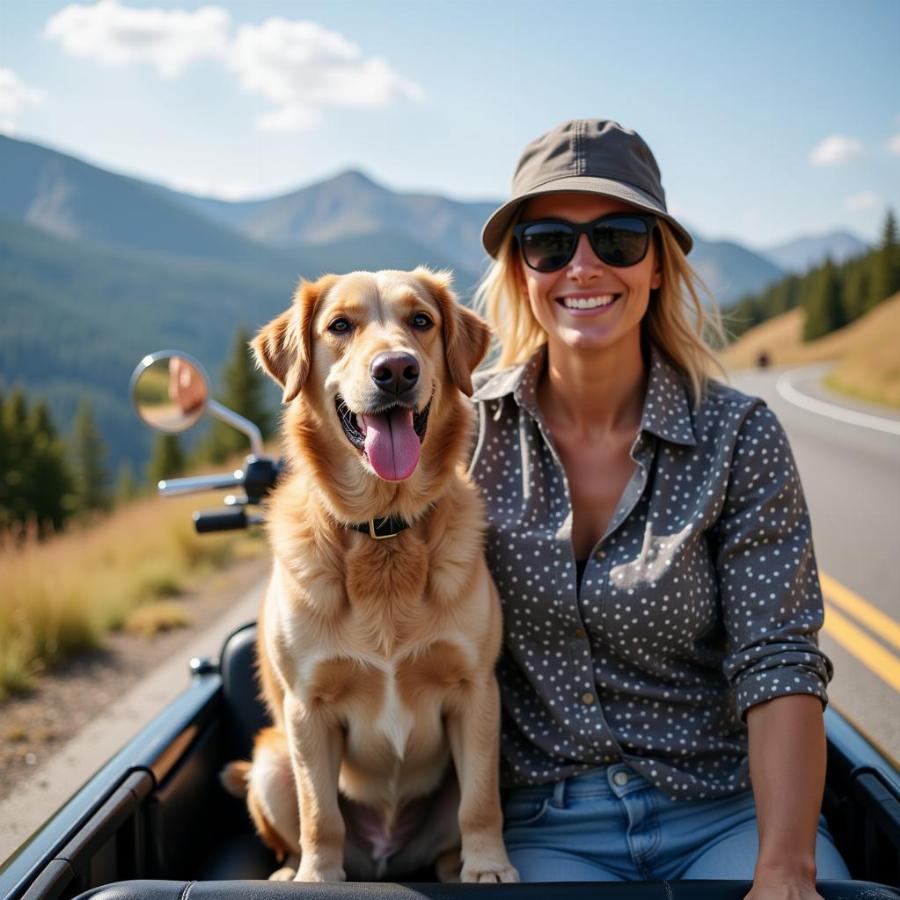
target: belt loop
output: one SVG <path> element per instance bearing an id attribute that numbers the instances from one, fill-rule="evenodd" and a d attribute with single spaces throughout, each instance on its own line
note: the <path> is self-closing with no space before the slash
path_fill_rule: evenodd
<path id="1" fill-rule="evenodd" d="M 565 808 L 566 802 L 566 787 L 567 779 L 563 778 L 554 784 L 552 803 L 556 808 Z"/>

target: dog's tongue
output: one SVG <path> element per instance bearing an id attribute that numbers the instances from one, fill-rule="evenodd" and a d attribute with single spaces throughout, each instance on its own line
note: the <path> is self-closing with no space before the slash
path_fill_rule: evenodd
<path id="1" fill-rule="evenodd" d="M 377 415 L 363 415 L 366 428 L 364 448 L 369 461 L 378 476 L 387 481 L 401 481 L 412 475 L 418 463 L 420 454 L 420 441 L 413 428 L 413 411 L 405 407 L 395 407 L 385 413 Z"/>

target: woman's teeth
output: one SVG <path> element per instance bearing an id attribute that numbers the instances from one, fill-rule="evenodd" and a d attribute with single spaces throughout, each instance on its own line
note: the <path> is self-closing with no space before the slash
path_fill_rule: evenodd
<path id="1" fill-rule="evenodd" d="M 592 297 L 582 298 L 562 297 L 562 301 L 566 308 L 571 309 L 590 309 L 608 306 L 616 299 L 616 295 L 609 294 Z"/>

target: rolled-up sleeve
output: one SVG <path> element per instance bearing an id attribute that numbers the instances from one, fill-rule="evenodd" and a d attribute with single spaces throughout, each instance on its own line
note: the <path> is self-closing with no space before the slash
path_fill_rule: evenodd
<path id="1" fill-rule="evenodd" d="M 761 401 L 749 411 L 736 437 L 723 511 L 714 530 L 719 588 L 727 637 L 724 671 L 735 691 L 738 714 L 743 718 L 751 706 L 774 698 L 794 694 L 813 694 L 827 704 L 826 686 L 832 675 L 832 664 L 817 645 L 817 633 L 823 624 L 824 610 L 812 542 L 810 519 L 800 481 L 786 436 L 776 417 Z"/>

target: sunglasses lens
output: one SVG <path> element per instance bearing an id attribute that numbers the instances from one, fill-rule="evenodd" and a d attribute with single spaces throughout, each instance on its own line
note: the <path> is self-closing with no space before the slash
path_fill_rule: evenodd
<path id="1" fill-rule="evenodd" d="M 591 234 L 591 242 L 594 250 L 598 257 L 609 265 L 622 267 L 631 266 L 643 259 L 648 247 L 650 227 L 646 220 L 628 216 L 606 218 L 595 226 Z"/>
<path id="2" fill-rule="evenodd" d="M 527 264 L 538 271 L 552 271 L 565 265 L 573 255 L 576 238 L 574 232 L 561 223 L 536 223 L 525 228 L 521 236 L 522 252 Z"/>

